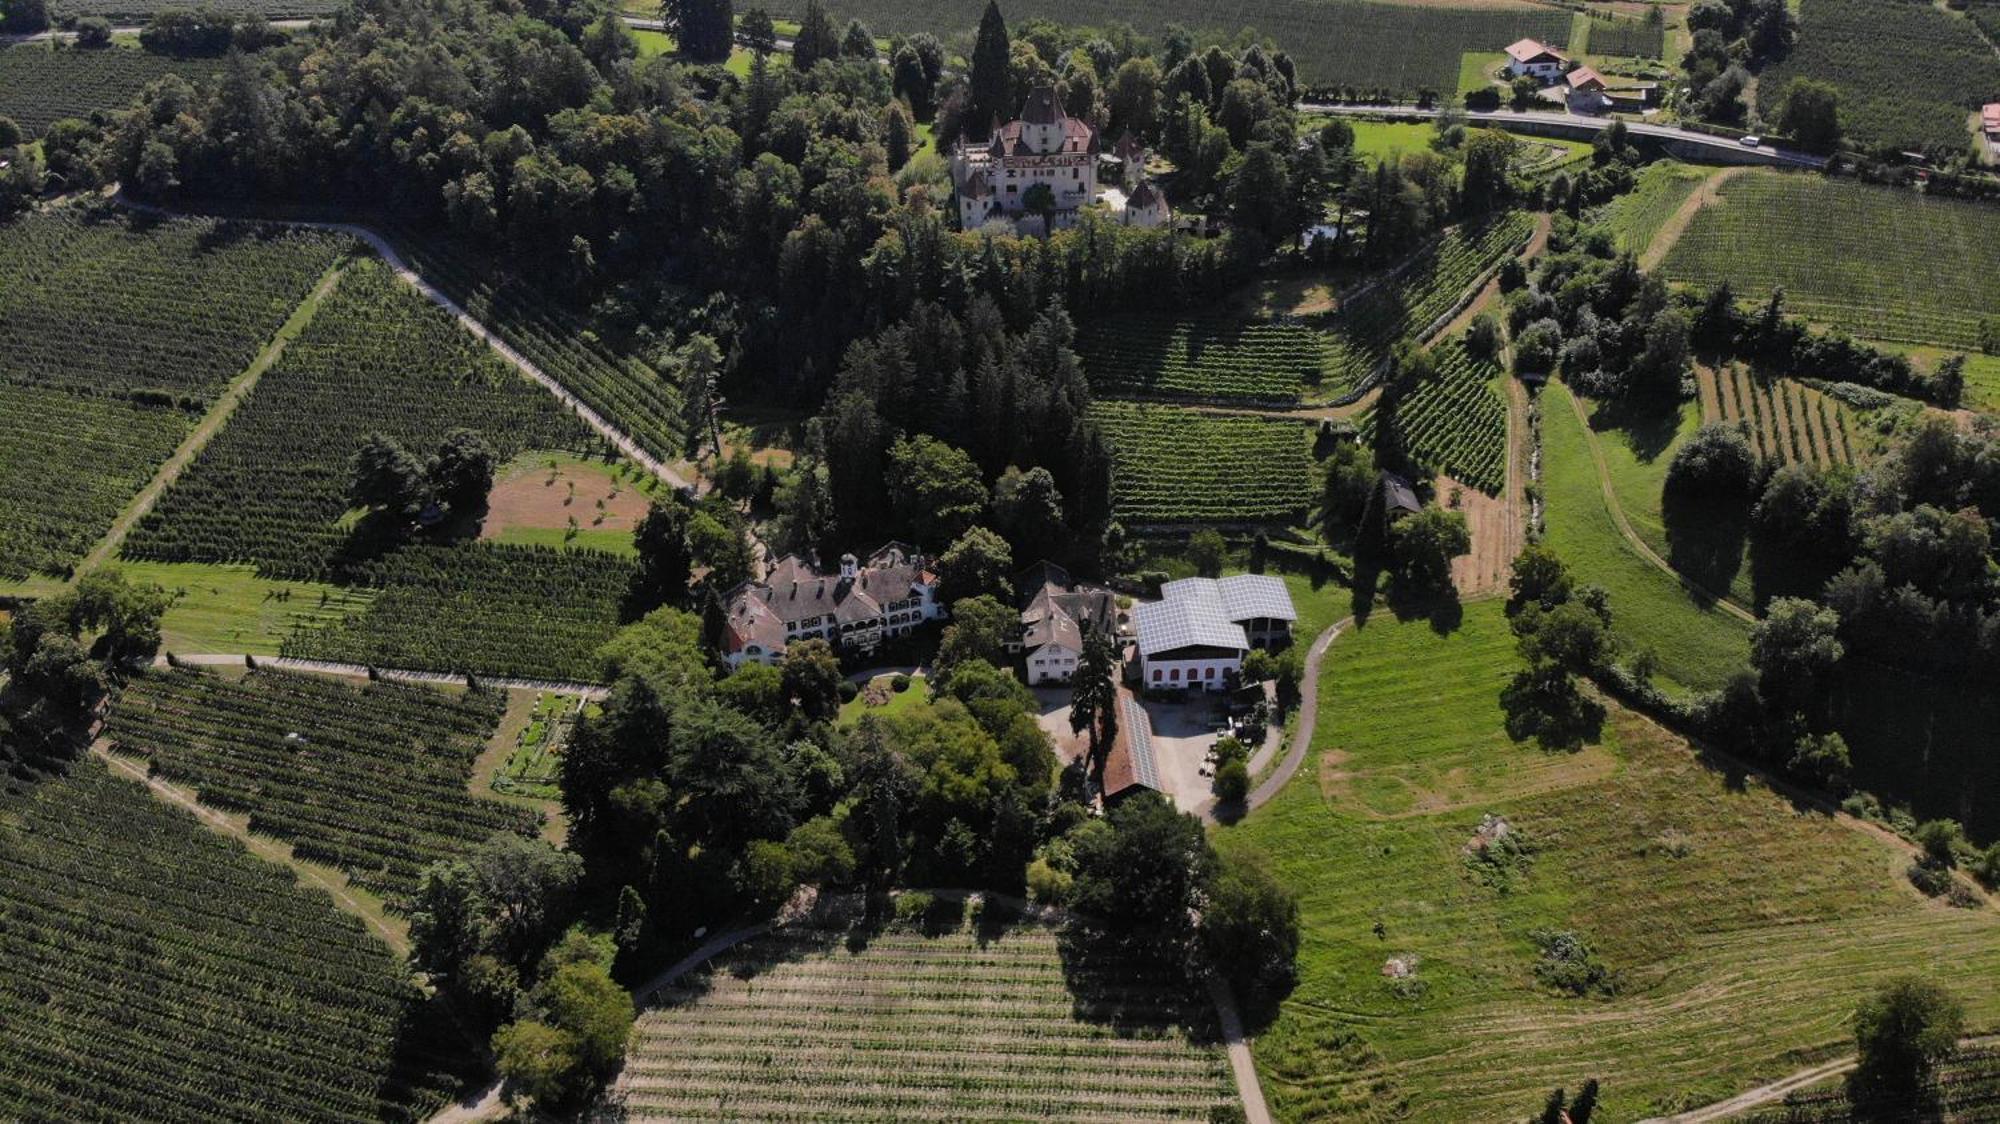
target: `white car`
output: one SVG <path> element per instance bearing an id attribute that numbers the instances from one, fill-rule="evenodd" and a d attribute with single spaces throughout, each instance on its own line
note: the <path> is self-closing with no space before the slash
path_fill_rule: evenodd
<path id="1" fill-rule="evenodd" d="M 1761 138 L 1756 135 L 1746 135 L 1739 138 L 1739 144 L 1745 147 L 1752 148 L 1758 148 L 1761 142 Z"/>

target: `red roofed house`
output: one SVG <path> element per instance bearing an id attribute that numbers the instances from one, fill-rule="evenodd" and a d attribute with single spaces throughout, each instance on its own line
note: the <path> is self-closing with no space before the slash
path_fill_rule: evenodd
<path id="1" fill-rule="evenodd" d="M 1606 92 L 1607 83 L 1592 67 L 1579 66 L 1566 73 L 1564 80 L 1567 90 L 1566 96 L 1569 108 L 1573 111 L 1593 113 L 1602 112 L 1610 107 L 1610 100 Z"/>
<path id="2" fill-rule="evenodd" d="M 1505 49 L 1508 56 L 1508 73 L 1512 76 L 1531 75 L 1547 83 L 1559 79 L 1569 65 L 1570 59 L 1560 51 L 1533 38 L 1523 38 Z"/>
<path id="3" fill-rule="evenodd" d="M 946 614 L 935 593 L 936 577 L 926 569 L 923 557 L 904 544 L 889 543 L 872 554 L 864 567 L 853 554 L 843 555 L 838 574 L 822 574 L 794 555 L 780 558 L 764 581 L 743 583 L 725 597 L 726 625 L 721 645 L 723 658 L 732 669 L 746 662 L 777 663 L 790 641 L 822 637 L 837 649 L 871 652 L 887 637 L 899 636 Z"/>

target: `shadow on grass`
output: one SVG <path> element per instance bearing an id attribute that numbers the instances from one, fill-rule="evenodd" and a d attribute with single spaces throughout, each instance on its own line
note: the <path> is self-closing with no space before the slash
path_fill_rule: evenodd
<path id="1" fill-rule="evenodd" d="M 1705 608 L 1714 603 L 1714 597 L 1702 591 L 1727 591 L 1743 564 L 1749 521 L 1749 505 L 1741 499 L 1719 499 L 1687 495 L 1680 489 L 1669 487 L 1662 492 L 1662 514 L 1669 545 L 1669 564 L 1701 588 L 1688 590 L 1690 596 Z"/>
<path id="2" fill-rule="evenodd" d="M 1221 1041 L 1220 1026 L 1204 986 L 1175 964 L 1163 962 L 1140 934 L 1121 934 L 1073 921 L 1064 928 L 1058 945 L 1064 978 L 1072 999 L 1072 1018 L 1107 1028 L 1120 1037 L 1139 1038 L 1177 1031 L 1199 1044 L 1214 1045 Z"/>

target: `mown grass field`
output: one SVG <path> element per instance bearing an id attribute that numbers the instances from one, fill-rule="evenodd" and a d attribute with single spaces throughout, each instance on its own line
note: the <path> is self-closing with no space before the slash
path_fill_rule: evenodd
<path id="1" fill-rule="evenodd" d="M 643 1013 L 612 1098 L 630 1118 L 852 1121 L 900 1120 L 1204 1121 L 1237 1098 L 1200 992 L 1184 981 L 1117 971 L 1084 977 L 1072 991 L 1056 930 L 1034 923 L 962 922 L 956 903 L 941 903 L 931 916 L 879 930 L 787 926 L 730 951 L 704 974 L 684 980 Z"/>
<path id="2" fill-rule="evenodd" d="M 1548 542 L 1569 563 L 1579 580 L 1603 585 L 1610 594 L 1615 629 L 1658 655 L 1662 678 L 1695 690 L 1720 687 L 1734 671 L 1746 665 L 1749 627 L 1718 609 L 1700 604 L 1673 579 L 1642 557 L 1623 539 L 1606 506 L 1583 424 L 1576 418 L 1566 387 L 1552 383 L 1541 394 L 1543 477 Z M 1638 472 L 1628 466 L 1623 492 L 1643 493 Z"/>
<path id="3" fill-rule="evenodd" d="M 1302 78 L 1307 84 L 1389 91 L 1409 95 L 1426 88 L 1447 95 L 1456 88 L 1463 53 L 1496 51 L 1527 35 L 1561 47 L 1569 43 L 1572 25 L 1570 12 L 1526 4 L 1488 2 L 1458 6 L 1447 3 L 1384 3 L 1371 0 L 1253 0 L 1222 6 L 1190 0 L 1141 5 L 1127 0 L 1014 0 L 1002 9 L 1012 28 L 1034 19 L 1104 28 L 1124 24 L 1150 36 L 1175 23 L 1226 38 L 1249 27 L 1295 57 Z M 838 6 L 837 16 L 859 18 L 877 35 L 925 31 L 945 36 L 972 33 L 986 4 L 982 0 L 854 0 Z"/>
<path id="4" fill-rule="evenodd" d="M 174 598 L 162 620 L 163 650 L 180 655 L 206 653 L 277 655 L 282 641 L 297 628 L 328 624 L 366 608 L 376 592 L 367 588 L 298 581 L 282 581 L 260 577 L 252 565 L 123 561 L 117 566 L 131 581 L 158 584 Z"/>
<path id="5" fill-rule="evenodd" d="M 1735 176 L 1719 187 L 1719 198 L 1699 212 L 1665 258 L 1663 269 L 1670 280 L 1710 285 L 1726 279 L 1744 300 L 1762 300 L 1782 284 L 1790 309 L 1867 337 L 1968 348 L 1976 345 L 1979 318 L 2000 308 L 2000 207 L 1923 197 L 1908 191 L 1795 174 L 1756 172 Z"/>
<path id="6" fill-rule="evenodd" d="M 86 118 L 94 111 L 126 108 L 146 85 L 174 73 L 194 82 L 221 71 L 220 59 L 181 59 L 123 47 L 90 50 L 58 49 L 45 42 L 0 46 L 0 116 L 12 117 L 30 137 L 41 135 L 55 120 L 71 117 Z"/>
<path id="7" fill-rule="evenodd" d="M 1261 852 L 1300 896 L 1304 929 L 1300 984 L 1253 1047 L 1268 1098 L 1280 1120 L 1445 1121 L 1529 1119 L 1552 1087 L 1604 1081 L 1607 1118 L 1622 1120 L 1709 1102 L 1844 1048 L 1854 1001 L 1882 977 L 1912 971 L 1950 975 L 1980 1026 L 2000 1021 L 2000 914 L 1955 910 L 1921 899 L 1901 878 L 1906 859 L 1889 843 L 1704 765 L 1680 742 L 1645 720 L 1614 709 L 1595 745 L 1570 755 L 1512 742 L 1502 733 L 1499 690 L 1518 665 L 1500 602 L 1470 602 L 1454 631 L 1382 615 L 1336 642 L 1322 671 L 1319 726 L 1306 767 L 1272 802 L 1215 837 L 1226 852 Z M 1569 930 L 1586 940 L 1619 985 L 1615 997 L 1571 998 L 1537 983 L 1535 929 Z M 1505 892 L 1475 874 L 1464 850 L 1484 814 L 1501 815 L 1534 852 L 1504 879 Z M 1416 957 L 1415 982 L 1396 985 L 1382 971 L 1389 958 Z"/>
<path id="8" fill-rule="evenodd" d="M 1962 154 L 1970 143 L 1967 115 L 2000 91 L 2000 60 L 1966 17 L 1916 0 L 1801 0 L 1798 42 L 1784 59 L 1762 71 L 1757 84 L 1757 111 L 1768 120 L 1776 117 L 1788 85 L 1795 76 L 1829 81 L 1838 88 L 1843 129 L 1848 137 L 1869 146 L 1931 146 Z"/>

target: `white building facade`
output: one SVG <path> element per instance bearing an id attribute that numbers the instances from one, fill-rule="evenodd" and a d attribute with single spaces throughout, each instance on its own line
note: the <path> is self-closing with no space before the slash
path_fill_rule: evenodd
<path id="1" fill-rule="evenodd" d="M 1141 685 L 1148 690 L 1221 690 L 1233 683 L 1250 648 L 1287 640 L 1297 613 L 1281 580 L 1263 575 L 1235 575 L 1221 580 L 1194 578 L 1164 583 L 1160 601 L 1137 606 L 1133 614 L 1137 635 Z"/>
<path id="2" fill-rule="evenodd" d="M 777 663 L 791 642 L 819 637 L 842 651 L 873 652 L 884 640 L 902 636 L 946 615 L 936 596 L 936 580 L 920 554 L 906 544 L 890 543 L 870 555 L 865 565 L 853 554 L 843 555 L 838 573 L 824 575 L 796 556 L 780 558 L 765 581 L 744 583 L 730 592 L 725 603 L 726 624 L 722 641 L 722 659 L 733 669 L 747 662 Z"/>
<path id="3" fill-rule="evenodd" d="M 1533 38 L 1524 38 L 1510 45 L 1506 50 L 1508 57 L 1507 71 L 1511 77 L 1532 76 L 1546 83 L 1556 81 L 1567 70 L 1570 60 L 1564 53 Z"/>

